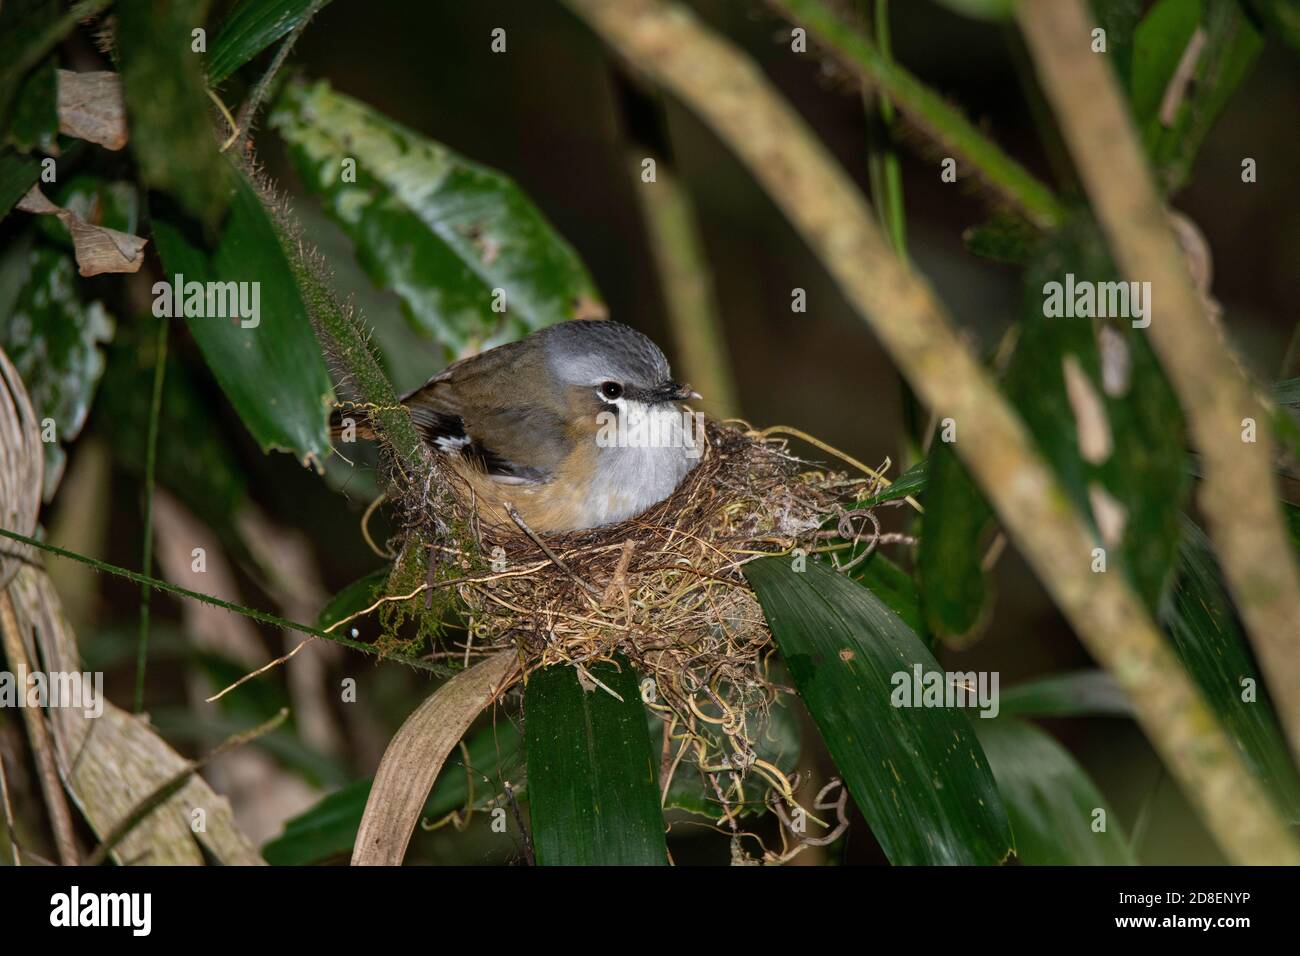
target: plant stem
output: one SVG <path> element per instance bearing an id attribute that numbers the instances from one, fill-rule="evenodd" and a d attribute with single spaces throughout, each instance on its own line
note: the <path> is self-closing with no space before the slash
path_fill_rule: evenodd
<path id="1" fill-rule="evenodd" d="M 877 85 L 909 119 L 944 147 L 978 170 L 990 185 L 1040 227 L 1051 228 L 1058 224 L 1064 212 L 1053 192 L 981 133 L 955 109 L 911 74 L 894 63 L 857 30 L 830 11 L 822 0 L 768 0 L 782 13 L 805 26 L 821 42 L 865 80 Z"/>
<path id="2" fill-rule="evenodd" d="M 154 373 L 146 449 L 144 500 L 142 574 L 151 576 L 153 553 L 152 524 L 157 440 L 166 363 L 169 320 L 165 316 L 160 321 L 157 336 Z M 136 713 L 143 713 L 149 635 L 151 590 L 149 584 L 141 584 L 140 629 L 137 652 L 134 709 Z"/>
<path id="3" fill-rule="evenodd" d="M 1300 615 L 1300 569 L 1288 538 L 1273 472 L 1274 450 L 1269 425 L 1275 410 L 1263 403 L 1206 312 L 1202 297 L 1196 289 L 1111 68 L 1083 42 L 1094 26 L 1084 0 L 1022 0 L 1016 11 L 1040 77 L 1104 233 L 1125 276 L 1156 290 L 1148 335 L 1186 414 L 1192 440 L 1202 456 L 1203 478 L 1198 497 L 1230 589 L 1270 687 L 1294 756 L 1300 757 L 1300 643 L 1295 637 Z M 1255 421 L 1253 441 L 1242 432 Z"/>
<path id="4" fill-rule="evenodd" d="M 4 528 L 0 528 L 0 537 L 8 538 L 61 557 L 80 562 L 94 568 L 158 590 L 189 598 L 239 614 L 260 622 L 326 639 L 348 647 L 388 659 L 397 660 L 423 670 L 438 672 L 431 662 L 394 653 L 382 655 L 372 646 L 334 632 L 288 620 L 272 614 L 230 602 L 111 564 L 55 546 Z"/>
<path id="5" fill-rule="evenodd" d="M 1000 516 L 1005 528 L 1087 647 L 1127 690 L 1139 721 L 1229 856 L 1238 862 L 1300 863 L 1300 848 L 1204 702 L 1139 599 L 1121 575 L 1093 573 L 1091 563 L 1096 540 L 1034 444 L 1031 435 L 959 336 L 926 281 L 900 264 L 877 227 L 869 206 L 839 165 L 748 57 L 706 29 L 682 7 L 653 0 L 564 0 L 617 51 L 692 107 L 747 167 L 807 243 L 931 409 L 957 420 L 966 437 L 954 445 Z"/>

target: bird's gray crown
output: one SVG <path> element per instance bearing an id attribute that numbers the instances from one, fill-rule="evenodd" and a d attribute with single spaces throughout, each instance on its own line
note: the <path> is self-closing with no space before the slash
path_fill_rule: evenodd
<path id="1" fill-rule="evenodd" d="M 670 370 L 666 357 L 653 341 L 643 334 L 623 324 L 608 320 L 576 320 L 557 324 L 544 330 L 548 360 L 555 375 L 569 385 L 595 385 L 607 379 L 638 388 L 649 389 L 670 379 Z"/>

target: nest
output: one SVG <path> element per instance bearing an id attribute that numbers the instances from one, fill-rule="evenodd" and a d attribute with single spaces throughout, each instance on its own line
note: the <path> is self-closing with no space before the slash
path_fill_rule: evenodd
<path id="1" fill-rule="evenodd" d="M 814 469 L 789 453 L 786 440 L 732 425 L 708 422 L 702 459 L 672 496 L 636 518 L 605 528 L 540 537 L 526 527 L 488 526 L 477 516 L 463 486 L 445 468 L 436 473 L 447 489 L 424 487 L 407 504 L 406 541 L 427 541 L 439 558 L 429 576 L 458 598 L 464 629 L 434 654 L 464 660 L 516 648 L 528 669 L 557 664 L 572 666 L 589 689 L 614 693 L 591 674 L 590 664 L 624 656 L 639 669 L 643 701 L 664 719 L 673 738 L 696 741 L 693 757 L 701 768 L 745 771 L 756 763 L 755 740 L 781 688 L 769 678 L 768 662 L 774 647 L 761 607 L 742 574 L 745 563 L 768 556 L 833 549 L 837 566 L 865 559 L 881 536 L 874 513 L 851 505 L 873 493 L 882 480 Z M 784 772 L 764 772 L 774 786 L 790 794 Z"/>

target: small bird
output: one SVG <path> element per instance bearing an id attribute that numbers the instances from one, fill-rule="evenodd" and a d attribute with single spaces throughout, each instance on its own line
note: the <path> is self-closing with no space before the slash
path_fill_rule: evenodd
<path id="1" fill-rule="evenodd" d="M 521 339 L 456 362 L 401 399 L 426 442 L 446 459 L 471 490 L 477 512 L 493 524 L 514 528 L 511 507 L 533 532 L 560 532 L 596 528 L 632 518 L 670 496 L 698 461 L 703 449 L 702 419 L 675 403 L 701 397 L 688 386 L 673 381 L 665 354 L 645 334 L 609 320 L 576 320 L 550 326 Z"/>

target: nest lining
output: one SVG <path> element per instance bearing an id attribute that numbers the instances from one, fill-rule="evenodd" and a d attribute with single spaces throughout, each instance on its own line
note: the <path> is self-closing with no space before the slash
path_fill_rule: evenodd
<path id="1" fill-rule="evenodd" d="M 781 691 L 768 677 L 767 659 L 774 647 L 760 605 L 744 579 L 742 565 L 763 556 L 787 554 L 798 546 L 812 552 L 833 537 L 855 562 L 871 551 L 881 530 L 873 513 L 850 505 L 877 490 L 880 479 L 816 470 L 789 453 L 786 441 L 732 425 L 709 421 L 702 460 L 669 498 L 633 519 L 601 529 L 537 536 L 525 527 L 490 526 L 477 517 L 469 488 L 447 468 L 437 468 L 434 479 L 446 486 L 405 489 L 406 541 L 432 542 L 439 575 L 460 600 L 467 627 L 459 642 L 436 650 L 439 657 L 471 659 L 517 648 L 527 672 L 553 663 L 574 666 L 585 686 L 599 685 L 587 666 L 623 654 L 642 672 L 642 700 L 667 723 L 666 732 L 683 743 L 674 769 L 688 750 L 703 771 L 736 770 L 734 795 L 741 800 L 743 773 L 755 764 L 778 790 L 790 795 L 785 773 L 758 760 L 754 746 L 768 710 Z"/>

